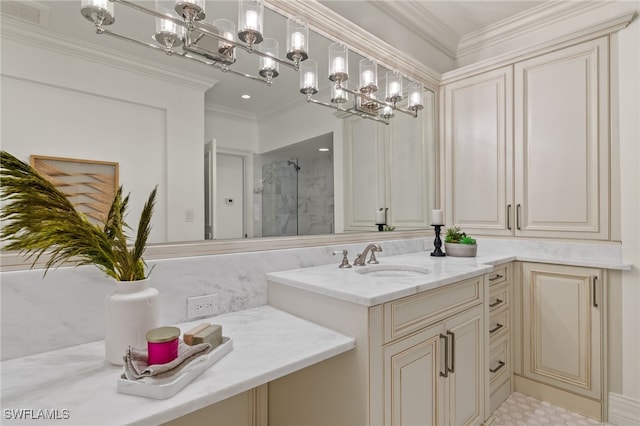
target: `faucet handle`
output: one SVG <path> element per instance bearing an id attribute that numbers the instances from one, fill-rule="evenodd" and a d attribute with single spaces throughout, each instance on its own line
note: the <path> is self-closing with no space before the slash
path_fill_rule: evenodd
<path id="1" fill-rule="evenodd" d="M 353 266 L 349 264 L 348 255 L 348 250 L 342 250 L 340 251 L 334 251 L 333 253 L 334 257 L 336 255 L 342 254 L 343 258 L 341 264 L 337 267 L 342 268 L 350 268 Z"/>

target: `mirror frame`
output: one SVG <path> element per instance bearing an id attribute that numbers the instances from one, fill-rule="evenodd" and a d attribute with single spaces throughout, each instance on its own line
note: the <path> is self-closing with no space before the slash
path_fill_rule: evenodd
<path id="1" fill-rule="evenodd" d="M 434 92 L 434 132 L 438 135 L 439 119 L 438 111 L 439 99 L 440 74 L 420 64 L 384 41 L 368 32 L 315 0 L 292 1 L 288 0 L 264 0 L 266 6 L 285 17 L 302 17 L 308 20 L 309 29 L 331 40 L 343 42 L 353 51 L 365 57 L 375 58 L 381 66 L 399 71 L 411 79 L 423 83 L 425 88 Z M 350 233 L 304 236 L 274 237 L 264 237 L 256 239 L 224 240 L 209 240 L 169 243 L 150 244 L 145 251 L 145 260 L 151 260 L 236 253 L 349 244 L 370 242 L 374 240 L 391 240 L 433 237 L 434 233 L 430 228 L 424 230 Z M 25 256 L 17 252 L 1 251 L 0 256 L 1 271 L 12 271 L 42 268 L 47 260 L 45 253 L 35 264 Z M 440 165 L 438 144 L 435 143 L 435 163 L 434 200 L 440 201 L 439 178 Z M 331 34 L 341 34 L 340 40 Z"/>

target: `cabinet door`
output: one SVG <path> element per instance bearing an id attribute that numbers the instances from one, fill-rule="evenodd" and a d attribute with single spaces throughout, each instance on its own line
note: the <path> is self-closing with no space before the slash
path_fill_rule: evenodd
<path id="1" fill-rule="evenodd" d="M 540 56 L 515 64 L 515 103 L 514 107 L 515 125 L 515 196 L 517 219 L 517 236 L 547 236 L 575 238 L 608 239 L 609 114 L 608 105 L 608 38 L 603 38 Z"/>
<path id="2" fill-rule="evenodd" d="M 424 330 L 387 346 L 383 349 L 384 367 L 384 392 L 385 408 L 384 413 L 385 425 L 403 426 L 428 425 L 443 425 L 444 404 L 443 395 L 443 380 L 440 376 L 445 367 L 441 334 L 444 330 L 441 324 Z"/>
<path id="3" fill-rule="evenodd" d="M 386 181 L 388 198 L 386 206 L 389 207 L 388 216 L 389 223 L 399 229 L 410 229 L 430 227 L 429 195 L 433 192 L 429 189 L 432 181 L 427 165 L 429 160 L 427 136 L 429 132 L 425 127 L 433 119 L 429 112 L 433 101 L 425 100 L 426 109 L 420 112 L 416 118 L 400 113 L 396 114 L 387 127 L 388 132 L 385 157 L 387 177 Z M 425 97 L 433 97 L 432 92 L 425 92 Z"/>
<path id="4" fill-rule="evenodd" d="M 344 128 L 345 140 L 344 200 L 345 204 L 345 230 L 375 231 L 375 214 L 378 209 L 386 207 L 385 180 L 385 136 L 384 125 L 373 121 L 356 118 L 349 120 L 345 120 Z"/>
<path id="5" fill-rule="evenodd" d="M 444 129 L 445 151 L 445 221 L 448 226 L 458 226 L 470 233 L 480 233 L 484 235 L 512 235 L 512 193 L 512 67 L 508 66 L 447 85 L 444 90 Z"/>
<path id="6" fill-rule="evenodd" d="M 484 339 L 483 326 L 483 307 L 479 306 L 462 313 L 445 321 L 446 334 L 450 340 L 450 370 L 447 385 L 447 410 L 448 418 L 446 424 L 453 425 L 479 425 L 484 421 L 485 375 Z"/>
<path id="7" fill-rule="evenodd" d="M 601 399 L 601 329 L 602 289 L 601 270 L 595 269 L 557 265 L 547 265 L 522 263 L 523 282 L 522 296 L 523 318 L 523 376 L 569 391 L 597 399 Z"/>

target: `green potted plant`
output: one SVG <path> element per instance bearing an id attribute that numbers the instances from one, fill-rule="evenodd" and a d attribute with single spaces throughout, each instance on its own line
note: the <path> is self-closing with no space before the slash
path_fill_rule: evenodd
<path id="1" fill-rule="evenodd" d="M 469 236 L 458 227 L 451 227 L 447 229 L 445 237 L 445 251 L 448 256 L 461 257 L 475 257 L 477 253 L 477 243 L 475 239 Z"/>
<path id="2" fill-rule="evenodd" d="M 29 165 L 5 151 L 0 151 L 0 199 L 3 203 L 0 212 L 2 223 L 0 239 L 4 244 L 3 249 L 18 251 L 33 259 L 32 268 L 46 252 L 45 274 L 51 267 L 69 263 L 76 265 L 94 265 L 106 275 L 116 280 L 116 292 L 108 296 L 105 307 L 105 347 L 107 361 L 120 365 L 127 346 L 140 346 L 146 344 L 138 338 L 144 338 L 146 331 L 158 326 L 158 290 L 149 286 L 148 274 L 143 255 L 151 229 L 151 220 L 156 198 L 157 187 L 153 189 L 143 208 L 133 244 L 129 245 L 127 231 L 129 227 L 125 221 L 130 195 L 124 196 L 122 186 L 117 190 L 108 214 L 103 224 L 98 225 L 90 222 L 86 215 L 78 211 L 62 192 Z"/>

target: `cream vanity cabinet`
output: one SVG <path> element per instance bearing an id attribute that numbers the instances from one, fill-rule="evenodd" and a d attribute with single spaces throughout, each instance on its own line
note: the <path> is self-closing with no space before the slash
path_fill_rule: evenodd
<path id="1" fill-rule="evenodd" d="M 488 390 L 486 362 L 485 285 L 485 275 L 473 278 L 371 307 L 363 306 L 271 282 L 269 292 L 269 303 L 279 308 L 356 337 L 356 349 L 350 353 L 275 381 L 269 384 L 269 420 L 279 425 L 322 425 L 333 424 L 384 425 L 480 425 L 488 415 L 486 398 Z"/>
<path id="2" fill-rule="evenodd" d="M 431 175 L 433 167 L 427 167 L 433 156 L 429 154 L 429 135 L 433 133 L 428 127 L 432 125 L 428 110 L 432 108 L 430 104 L 415 118 L 398 112 L 389 126 L 374 121 L 357 118 L 344 120 L 344 178 L 345 230 L 356 231 L 375 231 L 375 212 L 382 208 L 387 208 L 387 223 L 400 229 L 404 228 L 411 229 L 428 227 L 430 219 L 429 206 L 429 188 L 434 179 Z M 432 96 L 430 92 L 426 92 L 424 96 Z"/>
<path id="3" fill-rule="evenodd" d="M 603 416 L 604 376 L 603 347 L 604 295 L 602 270 L 592 268 L 532 263 L 521 263 L 520 311 L 518 317 L 521 322 L 522 336 L 516 348 L 521 364 L 515 375 L 515 389 L 522 392 L 598 419 Z"/>
<path id="4" fill-rule="evenodd" d="M 487 368 L 489 372 L 490 406 L 489 410 L 492 414 L 512 392 L 512 335 L 511 316 L 512 312 L 511 283 L 511 263 L 496 268 L 489 276 L 488 280 L 489 286 L 489 297 L 488 301 L 489 315 L 488 325 L 489 347 L 489 360 Z"/>
<path id="5" fill-rule="evenodd" d="M 527 237 L 554 237 L 608 239 L 609 181 L 609 37 L 594 40 L 537 55 L 531 54 L 521 61 L 454 81 L 446 76 L 442 99 L 445 179 L 445 223 L 462 227 L 467 233 L 485 235 L 513 235 Z"/>
<path id="6" fill-rule="evenodd" d="M 384 313 L 385 343 L 382 347 L 383 358 L 384 420 L 381 424 L 407 426 L 421 424 L 444 425 L 470 425 L 481 424 L 484 420 L 484 386 L 485 368 L 482 294 L 483 288 L 483 276 L 440 289 L 385 304 Z M 376 348 L 371 348 L 375 358 Z"/>

